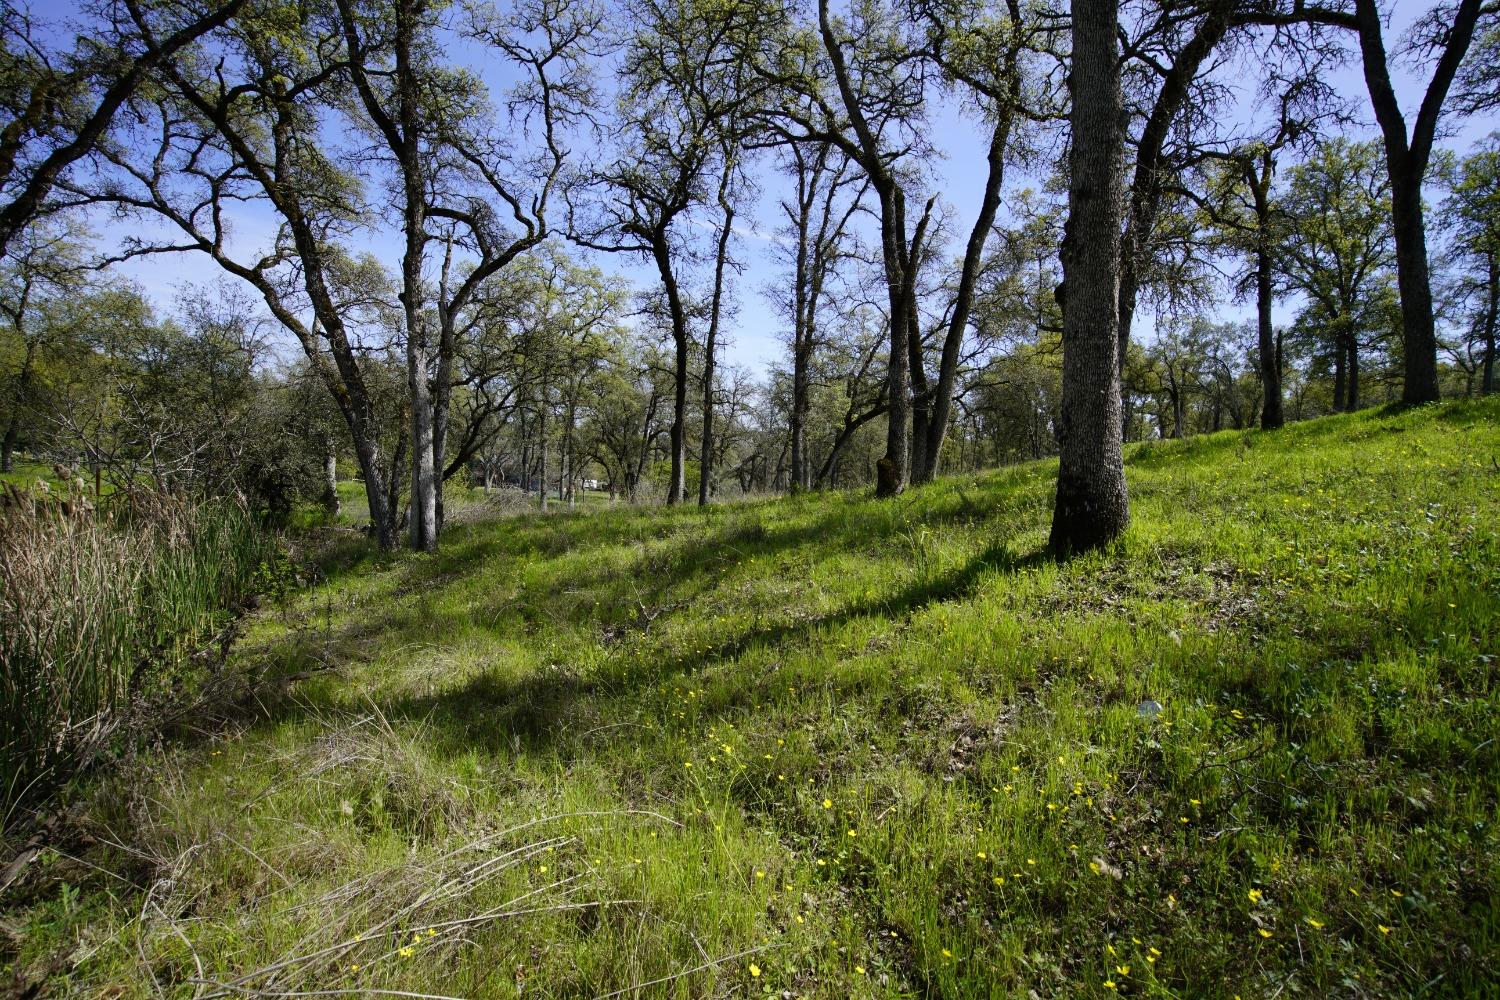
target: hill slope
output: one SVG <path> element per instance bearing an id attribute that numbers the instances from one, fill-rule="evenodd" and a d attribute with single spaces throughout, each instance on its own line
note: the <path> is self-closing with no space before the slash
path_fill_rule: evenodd
<path id="1" fill-rule="evenodd" d="M 1061 565 L 1043 558 L 1054 463 L 944 480 L 893 502 L 840 494 L 697 510 L 625 509 L 475 523 L 454 529 L 441 556 L 377 559 L 360 549 L 286 608 L 263 614 L 230 662 L 253 676 L 303 678 L 257 689 L 255 717 L 181 740 L 87 795 L 96 844 L 82 862 L 56 856 L 7 907 L 0 951 L 20 983 L 46 973 L 59 991 L 215 996 L 390 990 L 449 996 L 1063 996 L 1484 995 L 1500 955 L 1496 659 L 1500 654 L 1500 405 L 1493 401 L 1136 446 L 1127 453 L 1135 525 L 1116 549 Z"/>

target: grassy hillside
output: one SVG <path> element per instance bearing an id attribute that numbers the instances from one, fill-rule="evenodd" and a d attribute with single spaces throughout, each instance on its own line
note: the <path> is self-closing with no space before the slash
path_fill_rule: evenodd
<path id="1" fill-rule="evenodd" d="M 440 556 L 377 558 L 350 541 L 321 584 L 255 622 L 229 666 L 260 680 L 246 717 L 188 735 L 79 797 L 91 846 L 48 853 L 4 905 L 0 955 L 19 984 L 45 975 L 56 992 L 108 996 L 298 996 L 390 990 L 455 997 L 1332 996 L 1492 995 L 1500 952 L 1496 656 L 1500 656 L 1500 405 L 1493 401 L 1136 446 L 1127 453 L 1135 524 L 1118 548 L 1061 565 L 1044 557 L 1054 463 L 945 480 L 886 503 L 858 493 L 699 509 L 535 515 L 456 527 Z"/>

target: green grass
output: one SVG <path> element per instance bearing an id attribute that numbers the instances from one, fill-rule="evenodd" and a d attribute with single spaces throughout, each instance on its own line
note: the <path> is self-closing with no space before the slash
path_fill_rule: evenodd
<path id="1" fill-rule="evenodd" d="M 401 990 L 450 996 L 591 997 L 674 976 L 628 997 L 1492 996 L 1500 951 L 1496 655 L 1500 657 L 1500 403 L 1328 418 L 1271 434 L 1234 432 L 1128 450 L 1133 527 L 1112 550 L 1058 565 L 1044 556 L 1055 463 L 947 479 L 890 502 L 855 493 L 681 510 L 625 508 L 457 525 L 438 556 L 379 557 L 352 541 L 329 562 L 327 581 L 256 624 L 234 657 L 239 670 L 307 679 L 259 688 L 252 718 L 173 744 L 105 786 L 79 792 L 98 840 L 82 862 L 52 853 L 5 911 L 0 956 L 20 982 L 47 974 L 58 992 L 193 996 L 195 978 L 249 990 Z"/>
<path id="2" fill-rule="evenodd" d="M 9 472 L 0 472 L 0 483 L 8 483 L 24 488 L 30 488 L 40 481 L 54 489 L 59 486 L 59 481 L 53 468 L 50 464 L 16 458 L 13 463 L 13 469 Z"/>

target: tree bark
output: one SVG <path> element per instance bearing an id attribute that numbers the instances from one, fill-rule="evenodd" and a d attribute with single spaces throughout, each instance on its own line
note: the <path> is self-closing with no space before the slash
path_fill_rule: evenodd
<path id="1" fill-rule="evenodd" d="M 1344 344 L 1343 337 L 1339 335 L 1334 342 L 1334 364 L 1335 370 L 1332 408 L 1336 412 L 1344 412 L 1347 408 L 1346 402 L 1347 394 L 1347 362 L 1348 354 Z"/>
<path id="2" fill-rule="evenodd" d="M 685 500 L 686 427 L 687 389 L 689 377 L 689 338 L 686 312 L 672 265 L 668 238 L 664 230 L 658 237 L 651 240 L 651 250 L 667 300 L 674 346 L 674 379 L 673 420 L 670 430 L 671 470 L 666 499 L 667 505 L 675 505 Z"/>
<path id="3" fill-rule="evenodd" d="M 382 534 L 389 540 L 381 543 L 381 548 L 394 549 L 399 526 L 397 522 L 403 481 L 403 467 L 408 440 L 406 434 L 397 435 L 396 445 L 392 459 L 386 495 L 381 498 L 382 509 L 385 516 L 376 523 L 377 534 L 382 532 L 381 523 L 386 523 Z M 377 453 L 371 460 L 379 459 Z"/>
<path id="4" fill-rule="evenodd" d="M 789 490 L 794 493 L 807 489 L 806 426 L 809 405 L 809 388 L 812 332 L 809 316 L 809 238 L 810 218 L 822 165 L 821 155 L 814 168 L 809 169 L 798 151 L 794 150 L 798 164 L 797 187 L 798 213 L 795 220 L 797 232 L 794 266 L 792 372 L 789 424 L 790 465 Z"/>
<path id="5" fill-rule="evenodd" d="M 400 120 L 399 143 L 396 150 L 402 175 L 404 244 L 401 296 L 407 332 L 408 385 L 411 410 L 411 446 L 412 470 L 410 544 L 417 551 L 436 552 L 437 545 L 436 475 L 434 461 L 434 414 L 430 382 L 427 331 L 422 311 L 422 266 L 426 245 L 426 191 L 419 139 L 418 83 L 411 61 L 417 0 L 398 0 L 395 11 L 397 100 Z"/>
<path id="6" fill-rule="evenodd" d="M 1124 188 L 1121 164 L 1124 116 L 1119 63 L 1119 0 L 1077 0 L 1072 7 L 1073 57 L 1067 83 L 1072 94 L 1069 211 L 1062 248 L 1063 282 L 1058 294 L 1064 317 L 1060 467 L 1049 547 L 1063 556 L 1103 546 L 1129 525 L 1128 497 L 1123 468 L 1119 363 L 1121 236 Z"/>
<path id="7" fill-rule="evenodd" d="M 1352 330 L 1347 335 L 1344 344 L 1347 354 L 1347 409 L 1352 412 L 1358 409 L 1360 405 L 1360 393 L 1358 347 L 1358 341 L 1356 332 Z"/>
<path id="8" fill-rule="evenodd" d="M 1483 360 L 1481 387 L 1481 394 L 1487 396 L 1494 393 L 1494 365 L 1496 349 L 1497 315 L 1500 311 L 1500 259 L 1492 256 L 1489 262 L 1488 273 L 1488 305 L 1485 322 L 1485 349 Z"/>
<path id="9" fill-rule="evenodd" d="M 1364 75 L 1375 116 L 1382 132 L 1391 187 L 1392 213 L 1403 327 L 1404 383 L 1402 400 L 1408 405 L 1436 401 L 1440 394 L 1437 375 L 1437 348 L 1421 191 L 1443 102 L 1472 39 L 1481 8 L 1480 0 L 1461 0 L 1451 14 L 1451 27 L 1420 107 L 1411 136 L 1392 85 L 1382 31 L 1381 15 L 1375 0 L 1356 0 L 1354 20 L 1360 43 Z"/>
<path id="10" fill-rule="evenodd" d="M 432 392 L 433 424 L 432 450 L 433 454 L 435 531 L 440 536 L 444 521 L 445 482 L 449 474 L 447 470 L 447 444 L 452 388 L 452 376 L 456 339 L 455 322 L 448 293 L 449 278 L 452 259 L 452 235 L 446 241 L 436 305 L 439 331 L 439 340 Z"/>
<path id="11" fill-rule="evenodd" d="M 702 439 L 700 443 L 700 463 L 698 493 L 698 504 L 705 507 L 708 503 L 713 461 L 713 429 L 715 357 L 717 335 L 722 309 L 725 275 L 735 210 L 730 198 L 729 190 L 733 175 L 734 161 L 732 155 L 726 154 L 718 190 L 718 203 L 722 213 L 722 221 L 717 240 L 709 324 L 705 335 L 702 409 Z"/>
<path id="12" fill-rule="evenodd" d="M 548 446 L 546 435 L 547 404 L 545 386 L 543 387 L 541 404 L 538 409 L 537 430 L 538 474 L 538 493 L 540 510 L 544 512 L 548 511 Z"/>
<path id="13" fill-rule="evenodd" d="M 325 443 L 324 474 L 324 489 L 323 504 L 326 512 L 333 518 L 337 518 L 341 512 L 341 504 L 337 488 L 337 457 L 331 441 Z"/>
<path id="14" fill-rule="evenodd" d="M 7 423 L 3 438 L 0 442 L 0 472 L 9 473 L 13 471 L 13 458 L 18 441 L 20 425 L 20 417 L 18 413 L 13 415 Z"/>
<path id="15" fill-rule="evenodd" d="M 1272 321 L 1274 267 L 1269 229 L 1271 213 L 1269 194 L 1272 161 L 1268 153 L 1263 158 L 1259 175 L 1252 168 L 1245 171 L 1253 194 L 1256 217 L 1256 286 L 1259 363 L 1263 400 L 1260 426 L 1265 430 L 1280 429 L 1284 424 L 1281 359 Z"/>

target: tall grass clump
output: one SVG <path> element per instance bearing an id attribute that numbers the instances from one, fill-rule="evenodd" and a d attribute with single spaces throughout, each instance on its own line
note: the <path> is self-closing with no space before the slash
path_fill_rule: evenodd
<path id="1" fill-rule="evenodd" d="M 252 593 L 259 575 L 276 562 L 275 540 L 242 503 L 223 499 L 195 502 L 167 496 L 136 494 L 128 505 L 95 512 L 78 498 L 37 497 L 10 487 L 0 509 L 0 828 L 8 824 L 17 805 L 37 797 L 81 765 L 115 733 L 132 703 L 155 684 L 173 675 L 205 633 Z"/>

